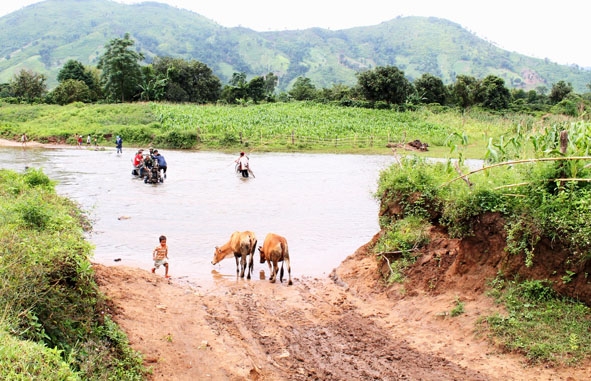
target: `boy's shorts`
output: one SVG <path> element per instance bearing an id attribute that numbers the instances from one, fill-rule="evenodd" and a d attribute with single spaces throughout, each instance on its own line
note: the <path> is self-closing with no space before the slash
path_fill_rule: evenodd
<path id="1" fill-rule="evenodd" d="M 158 260 L 156 260 L 154 262 L 154 267 L 157 269 L 162 265 L 168 264 L 168 259 L 166 258 Z"/>

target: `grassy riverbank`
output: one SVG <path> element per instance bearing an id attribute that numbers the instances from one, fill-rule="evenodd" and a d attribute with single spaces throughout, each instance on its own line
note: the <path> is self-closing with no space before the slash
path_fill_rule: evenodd
<path id="1" fill-rule="evenodd" d="M 408 275 L 411 283 L 424 285 L 431 292 L 437 293 L 449 283 L 455 282 L 468 290 L 487 290 L 505 310 L 490 316 L 483 316 L 479 328 L 496 346 L 521 353 L 533 362 L 573 365 L 591 359 L 591 350 L 587 344 L 591 339 L 591 240 L 591 155 L 591 123 L 579 122 L 562 127 L 554 126 L 541 131 L 514 135 L 502 142 L 495 142 L 491 148 L 488 167 L 458 176 L 458 169 L 447 163 L 432 163 L 416 158 L 405 159 L 381 173 L 377 197 L 381 203 L 380 224 L 383 231 L 373 251 L 383 261 L 385 281 L 405 283 Z M 459 295 L 454 313 L 459 314 L 465 312 Z"/>
<path id="2" fill-rule="evenodd" d="M 89 228 L 88 222 L 75 203 L 57 195 L 50 179 L 40 171 L 32 169 L 22 174 L 0 169 L 0 312 L 0 379 L 20 379 L 99 380 L 112 379 L 141 380 L 145 374 L 140 355 L 130 349 L 126 336 L 110 318 L 107 304 L 94 281 L 90 258 L 93 248 L 84 238 L 84 230 Z"/>
<path id="3" fill-rule="evenodd" d="M 65 106 L 49 105 L 19 105 L 1 104 L 0 137 L 17 141 L 24 132 L 33 140 L 44 143 L 62 143 L 75 145 L 75 134 L 96 136 L 101 146 L 114 145 L 115 136 L 120 135 L 128 146 L 154 146 L 172 149 L 224 150 L 292 151 L 391 154 L 388 143 L 405 143 L 417 140 L 429 144 L 429 156 L 444 157 L 449 153 L 450 147 L 461 143 L 464 137 L 463 155 L 467 158 L 482 158 L 486 150 L 489 138 L 512 134 L 519 130 L 529 130 L 558 123 L 569 123 L 568 119 L 556 116 L 542 118 L 520 114 L 496 115 L 479 110 L 461 111 L 439 107 L 424 107 L 416 111 L 401 112 L 347 107 L 314 103 L 291 102 L 244 106 L 180 105 L 145 103 L 97 105 L 77 103 Z"/>

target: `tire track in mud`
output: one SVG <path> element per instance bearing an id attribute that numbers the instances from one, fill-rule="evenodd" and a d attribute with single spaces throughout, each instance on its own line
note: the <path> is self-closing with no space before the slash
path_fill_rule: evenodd
<path id="1" fill-rule="evenodd" d="M 249 375 L 250 379 L 289 380 L 342 380 L 346 379 L 379 380 L 488 380 L 487 376 L 460 366 L 446 359 L 412 349 L 402 338 L 394 337 L 371 318 L 363 316 L 349 299 L 355 297 L 335 285 L 311 280 L 299 280 L 292 288 L 281 285 L 255 285 L 245 283 L 229 285 L 229 292 L 233 294 L 224 305 L 224 310 L 207 307 L 207 300 L 203 300 L 209 317 L 208 322 L 212 327 L 231 336 L 233 348 L 243 352 L 252 365 Z M 326 287 L 333 287 L 337 290 L 324 291 Z"/>

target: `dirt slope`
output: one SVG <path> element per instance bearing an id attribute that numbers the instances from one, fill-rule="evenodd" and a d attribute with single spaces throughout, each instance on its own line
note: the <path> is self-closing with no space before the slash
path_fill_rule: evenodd
<path id="1" fill-rule="evenodd" d="M 475 319 L 494 308 L 488 299 L 478 294 L 459 293 L 451 289 L 436 295 L 427 295 L 417 290 L 410 295 L 401 290 L 383 289 L 377 279 L 378 270 L 374 257 L 366 255 L 366 248 L 362 247 L 333 272 L 331 279 L 295 278 L 293 286 L 271 283 L 259 276 L 250 281 L 218 276 L 213 287 L 186 283 L 174 279 L 170 281 L 141 269 L 95 265 L 97 281 L 112 302 L 115 319 L 127 333 L 134 348 L 142 352 L 153 371 L 151 379 L 159 380 L 451 380 L 591 380 L 591 370 L 586 368 L 550 369 L 526 366 L 523 359 L 517 355 L 499 353 L 473 331 Z M 465 304 L 465 314 L 452 318 L 448 315 L 458 296 Z"/>

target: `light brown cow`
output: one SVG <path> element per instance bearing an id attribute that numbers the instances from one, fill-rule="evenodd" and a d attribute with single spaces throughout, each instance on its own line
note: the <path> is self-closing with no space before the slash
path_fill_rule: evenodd
<path id="1" fill-rule="evenodd" d="M 271 272 L 270 281 L 271 283 L 275 283 L 278 270 L 278 262 L 283 262 L 280 270 L 280 282 L 282 282 L 284 270 L 283 269 L 283 265 L 286 264 L 289 278 L 288 285 L 292 285 L 290 262 L 287 240 L 285 238 L 279 235 L 272 233 L 268 233 L 264 241 L 263 246 L 258 248 L 260 255 L 260 263 L 268 263 L 270 274 Z M 272 262 L 273 267 L 270 266 Z"/>
<path id="2" fill-rule="evenodd" d="M 250 257 L 247 274 L 247 279 L 251 279 L 251 272 L 253 271 L 254 257 L 254 253 L 257 243 L 256 235 L 251 231 L 242 231 L 244 232 L 235 231 L 231 236 L 229 241 L 220 247 L 216 246 L 212 263 L 214 265 L 218 263 L 222 260 L 233 255 L 236 259 L 237 273 L 241 270 L 239 276 L 244 277 L 248 257 L 250 254 Z M 239 264 L 239 257 L 240 259 L 240 267 Z"/>

